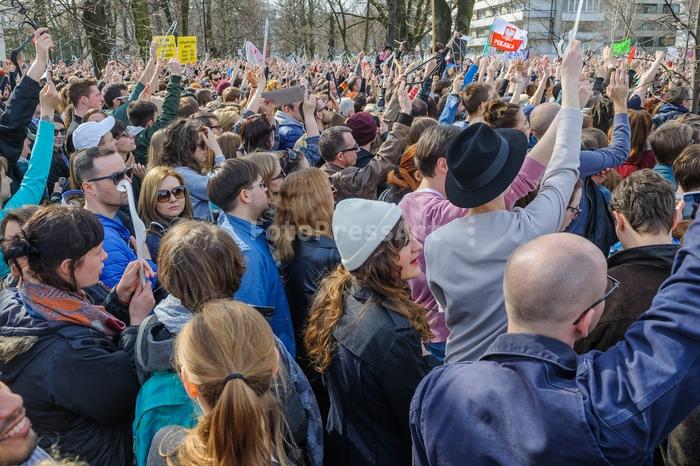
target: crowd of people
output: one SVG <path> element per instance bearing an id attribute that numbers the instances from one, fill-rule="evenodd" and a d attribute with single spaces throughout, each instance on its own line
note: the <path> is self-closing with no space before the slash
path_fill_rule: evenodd
<path id="1" fill-rule="evenodd" d="M 0 184 L 3 282 L 0 294 L 0 466 L 65 464 L 167 466 L 566 464 L 691 465 L 700 462 L 700 226 L 694 220 L 700 195 L 700 117 L 689 111 L 693 96 L 675 62 L 660 52 L 617 60 L 608 49 L 588 54 L 573 40 L 562 58 L 483 56 L 473 61 L 440 43 L 423 67 L 413 54 L 388 46 L 372 60 L 360 53 L 353 63 L 268 59 L 256 66 L 240 59 L 211 60 L 191 67 L 160 59 L 154 42 L 147 62 L 111 62 L 99 73 L 84 62 L 50 64 L 51 34 L 45 27 L 34 33 L 35 59 L 18 69 L 8 61 L 0 72 Z"/>

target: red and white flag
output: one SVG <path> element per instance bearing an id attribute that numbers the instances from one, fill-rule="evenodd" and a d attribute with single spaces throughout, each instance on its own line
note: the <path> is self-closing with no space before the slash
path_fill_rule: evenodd
<path id="1" fill-rule="evenodd" d="M 495 18 L 491 31 L 491 37 L 489 45 L 492 48 L 501 51 L 512 52 L 516 52 L 522 47 L 526 47 L 527 43 L 527 31 L 522 30 L 516 26 L 499 18 Z"/>

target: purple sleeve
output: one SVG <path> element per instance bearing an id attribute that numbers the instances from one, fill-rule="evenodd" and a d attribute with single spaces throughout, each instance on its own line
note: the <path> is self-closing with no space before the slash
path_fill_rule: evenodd
<path id="1" fill-rule="evenodd" d="M 631 144 L 631 132 L 628 114 L 626 113 L 616 113 L 614 117 L 614 124 L 611 144 L 607 147 L 602 149 L 591 151 L 581 151 L 580 160 L 580 177 L 583 179 L 595 174 L 605 169 L 618 167 L 624 163 L 628 156 Z"/>

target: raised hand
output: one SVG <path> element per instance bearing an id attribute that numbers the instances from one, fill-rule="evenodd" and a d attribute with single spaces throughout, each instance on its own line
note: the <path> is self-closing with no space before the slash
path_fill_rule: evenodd
<path id="1" fill-rule="evenodd" d="M 618 68 L 611 74 L 610 83 L 607 89 L 607 95 L 612 100 L 615 113 L 622 113 L 627 111 L 627 102 L 629 90 L 629 79 L 627 73 L 624 68 Z"/>
<path id="2" fill-rule="evenodd" d="M 53 120 L 54 111 L 60 103 L 61 99 L 52 81 L 49 79 L 40 92 L 40 106 L 41 118 Z"/>

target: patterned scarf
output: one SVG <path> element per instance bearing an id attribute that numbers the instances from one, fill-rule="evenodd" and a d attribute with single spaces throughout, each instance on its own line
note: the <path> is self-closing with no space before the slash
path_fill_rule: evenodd
<path id="1" fill-rule="evenodd" d="M 78 325 L 93 328 L 107 336 L 115 336 L 122 332 L 126 327 L 125 323 L 119 320 L 106 311 L 103 306 L 94 305 L 84 300 L 77 294 L 63 291 L 51 286 L 38 283 L 31 283 L 25 280 L 20 285 L 19 290 L 22 298 L 30 313 L 49 321 L 69 322 Z"/>

